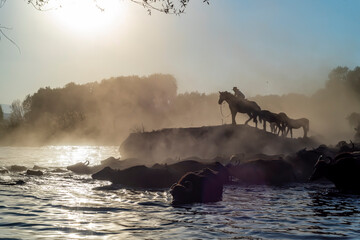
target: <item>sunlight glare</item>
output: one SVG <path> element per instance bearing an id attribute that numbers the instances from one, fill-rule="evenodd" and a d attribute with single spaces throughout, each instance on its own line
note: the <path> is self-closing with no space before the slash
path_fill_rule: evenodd
<path id="1" fill-rule="evenodd" d="M 122 4 L 117 0 L 103 0 L 99 1 L 87 0 L 70 0 L 63 2 L 61 8 L 53 11 L 54 16 L 57 22 L 61 24 L 64 27 L 75 32 L 83 34 L 84 33 L 94 33 L 103 31 L 112 26 L 115 26 L 124 19 L 124 4 Z"/>

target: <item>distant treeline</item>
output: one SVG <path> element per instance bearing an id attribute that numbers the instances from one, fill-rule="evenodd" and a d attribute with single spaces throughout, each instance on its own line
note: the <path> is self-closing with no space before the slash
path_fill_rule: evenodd
<path id="1" fill-rule="evenodd" d="M 223 115 L 221 115 L 217 102 L 219 93 L 205 94 L 197 92 L 178 94 L 176 80 L 172 75 L 155 74 L 147 77 L 130 76 L 126 77 L 120 77 L 84 84 L 69 83 L 62 88 L 40 88 L 36 93 L 26 96 L 22 102 L 18 100 L 14 101 L 11 106 L 12 112 L 9 119 L 4 119 L 0 108 L 0 143 L 5 144 L 74 144 L 83 143 L 106 144 L 118 144 L 131 132 L 149 131 L 167 127 L 185 127 L 209 125 L 217 125 L 231 122 L 230 118 L 225 118 L 229 112 L 226 105 L 222 107 Z M 351 113 L 359 111 L 360 101 L 360 66 L 351 70 L 345 67 L 338 67 L 331 71 L 325 87 L 311 96 L 296 94 L 260 96 L 251 97 L 263 108 L 276 112 L 284 111 L 292 118 L 305 117 L 310 119 L 310 134 L 321 136 L 343 137 L 344 132 L 353 133 L 346 119 Z M 241 89 L 240 79 L 237 88 Z"/>

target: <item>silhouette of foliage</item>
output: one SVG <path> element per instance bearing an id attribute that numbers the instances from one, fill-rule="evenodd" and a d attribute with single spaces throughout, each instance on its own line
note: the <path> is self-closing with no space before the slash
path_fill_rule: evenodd
<path id="1" fill-rule="evenodd" d="M 152 11 L 162 12 L 166 14 L 174 14 L 179 15 L 185 12 L 185 10 L 189 4 L 190 0 L 129 0 L 129 1 L 142 6 L 147 10 L 150 15 Z M 36 9 L 42 11 L 49 10 L 48 6 L 53 2 L 52 6 L 61 7 L 61 0 L 26 0 L 27 3 L 31 5 Z M 102 11 L 104 10 L 98 0 L 89 0 L 89 5 L 91 1 Z M 0 8 L 4 5 L 7 0 L 0 0 Z M 204 3 L 209 4 L 209 0 L 202 0 Z"/>
<path id="2" fill-rule="evenodd" d="M 20 126 L 23 121 L 24 112 L 22 106 L 21 102 L 20 100 L 17 100 L 13 101 L 10 107 L 12 111 L 10 115 L 10 117 L 9 121 L 10 125 L 8 125 L 12 128 L 15 128 L 19 126 Z"/>

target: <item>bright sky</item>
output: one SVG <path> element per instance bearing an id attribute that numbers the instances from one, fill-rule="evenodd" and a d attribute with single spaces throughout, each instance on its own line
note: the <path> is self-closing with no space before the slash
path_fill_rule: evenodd
<path id="1" fill-rule="evenodd" d="M 5 33 L 14 40 L 21 49 L 21 54 L 17 48 L 3 37 L 0 41 L 0 103 L 8 104 L 17 99 L 23 100 L 26 95 L 34 93 L 41 87 L 63 87 L 67 82 L 85 83 L 123 75 L 148 75 L 154 73 L 171 73 L 177 78 L 179 91 L 215 92 L 219 90 L 231 90 L 233 86 L 238 86 L 248 97 L 260 94 L 281 94 L 290 92 L 311 93 L 323 86 L 331 69 L 339 65 L 352 68 L 360 64 L 360 1 L 354 0 L 211 0 L 210 5 L 203 4 L 201 0 L 191 0 L 185 15 L 180 16 L 166 15 L 154 12 L 150 17 L 142 7 L 134 4 L 127 0 L 98 0 L 100 6 L 105 8 L 104 13 L 93 5 L 93 0 L 63 0 L 61 9 L 42 12 L 36 10 L 24 1 L 8 0 L 0 10 L 0 25 L 13 28 Z"/>

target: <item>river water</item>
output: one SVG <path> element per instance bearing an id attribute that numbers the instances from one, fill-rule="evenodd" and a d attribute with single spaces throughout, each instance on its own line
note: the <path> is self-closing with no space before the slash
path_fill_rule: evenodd
<path id="1" fill-rule="evenodd" d="M 45 167 L 43 176 L 26 176 L 23 172 L 0 175 L 1 182 L 11 182 L 21 179 L 25 181 L 25 185 L 0 185 L 0 239 L 172 239 L 345 239 L 360 239 L 360 205 L 358 196 L 340 194 L 329 184 L 295 184 L 284 187 L 254 186 L 225 186 L 222 202 L 207 204 L 194 204 L 174 207 L 170 204 L 172 199 L 167 189 L 154 191 L 124 189 L 120 187 L 108 188 L 109 183 L 90 179 L 90 175 L 77 175 L 70 172 L 51 172 L 57 168 L 64 168 L 69 165 L 87 160 L 93 165 L 110 156 L 119 157 L 118 147 L 74 146 L 51 146 L 49 147 L 0 147 L 0 166 L 21 165 L 31 168 L 35 165 Z"/>

